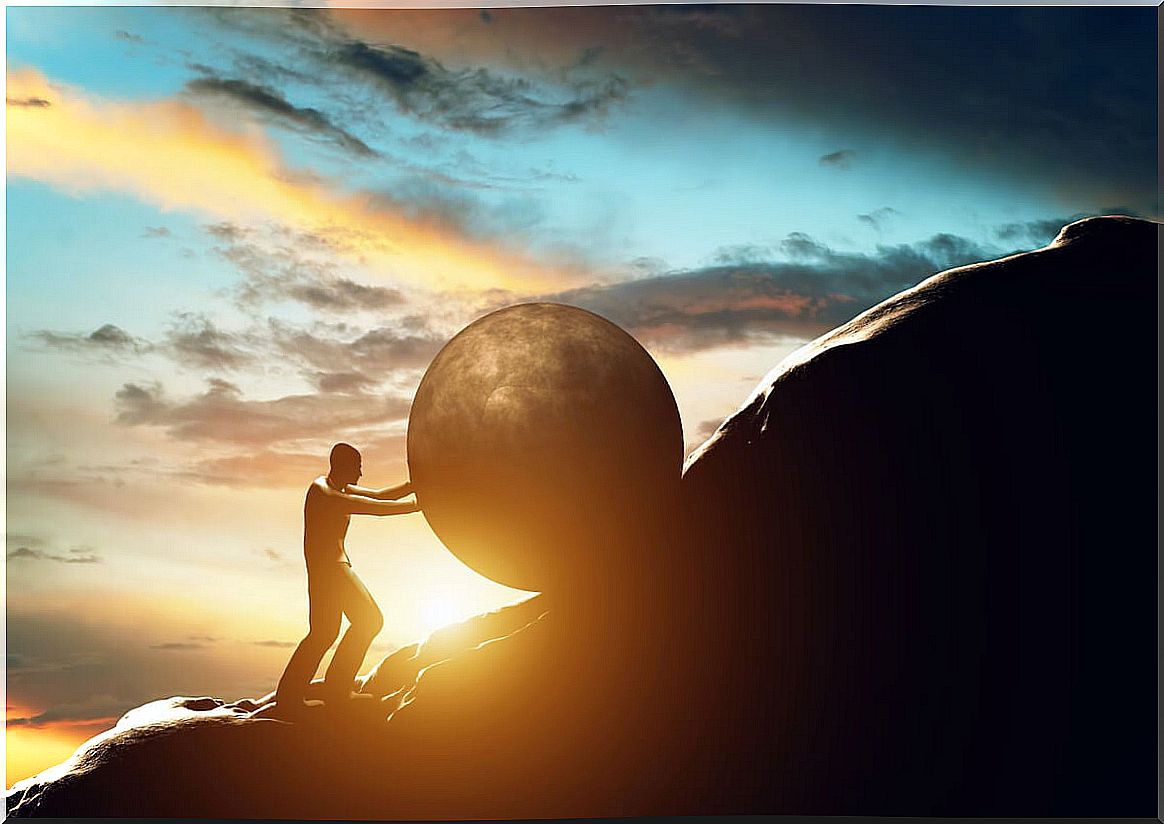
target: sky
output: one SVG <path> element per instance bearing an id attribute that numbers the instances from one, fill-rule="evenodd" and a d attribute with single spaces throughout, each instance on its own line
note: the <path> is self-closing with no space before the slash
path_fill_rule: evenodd
<path id="1" fill-rule="evenodd" d="M 224 7 L 8 8 L 6 13 L 7 785 L 54 763 L 133 706 L 169 695 L 214 695 L 229 700 L 268 693 L 306 627 L 306 586 L 301 551 L 302 495 L 337 440 L 363 450 L 366 485 L 388 486 L 405 480 L 408 406 L 427 365 L 446 340 L 476 318 L 511 303 L 547 299 L 591 309 L 630 331 L 657 360 L 676 394 L 689 451 L 710 434 L 786 354 L 871 306 L 941 270 L 1046 245 L 1070 219 L 1117 212 L 1158 219 L 1154 8 L 953 8 L 914 6 L 667 5 L 402 11 Z M 527 597 L 468 571 L 429 531 L 421 515 L 352 519 L 348 554 L 382 607 L 386 624 L 364 665 L 448 622 Z M 1087 345 L 1085 328 L 1063 328 L 1063 346 Z"/>

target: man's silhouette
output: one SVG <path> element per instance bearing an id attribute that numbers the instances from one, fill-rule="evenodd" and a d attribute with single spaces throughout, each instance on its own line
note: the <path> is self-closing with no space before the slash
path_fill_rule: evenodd
<path id="1" fill-rule="evenodd" d="M 341 625 L 341 614 L 346 614 L 351 623 L 334 655 L 325 675 L 323 696 L 326 704 L 341 704 L 351 698 L 355 677 L 371 642 L 383 625 L 381 612 L 362 581 L 353 571 L 343 543 L 352 514 L 383 515 L 405 514 L 420 511 L 417 502 L 389 503 L 414 492 L 410 482 L 394 487 L 377 490 L 354 486 L 362 474 L 362 460 L 359 452 L 349 444 L 339 442 L 331 450 L 329 475 L 316 478 L 307 491 L 304 507 L 304 553 L 308 576 L 309 610 L 309 632 L 294 652 L 278 684 L 275 700 L 283 713 L 305 708 L 304 693 L 324 654 L 336 639 Z"/>

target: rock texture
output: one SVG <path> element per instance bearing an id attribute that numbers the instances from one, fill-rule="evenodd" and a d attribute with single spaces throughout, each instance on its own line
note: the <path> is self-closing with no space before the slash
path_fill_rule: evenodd
<path id="1" fill-rule="evenodd" d="M 560 601 L 574 597 L 589 600 L 593 592 L 642 587 L 641 572 L 652 573 L 654 561 L 641 550 L 654 544 L 659 525 L 677 506 L 683 459 L 682 427 L 676 401 L 658 365 L 634 338 L 616 325 L 584 309 L 553 303 L 524 303 L 491 312 L 460 331 L 434 358 L 417 390 L 409 415 L 407 448 L 410 476 L 429 526 L 454 555 L 482 575 L 520 590 L 545 592 Z"/>
<path id="2" fill-rule="evenodd" d="M 670 530 L 642 552 L 659 560 L 657 575 L 637 585 L 562 602 L 546 594 L 387 659 L 364 683 L 382 701 L 354 713 L 289 724 L 255 717 L 257 704 L 185 699 L 144 707 L 60 768 L 19 785 L 8 797 L 10 815 L 187 817 L 472 818 L 734 813 L 1151 817 L 1156 803 L 1156 225 L 1104 217 L 1072 224 L 1046 249 L 938 275 L 855 319 L 788 359 L 688 462 Z"/>

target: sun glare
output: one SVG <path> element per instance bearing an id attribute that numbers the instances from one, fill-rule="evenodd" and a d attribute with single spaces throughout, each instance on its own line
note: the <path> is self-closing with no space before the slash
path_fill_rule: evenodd
<path id="1" fill-rule="evenodd" d="M 448 593 L 438 593 L 427 599 L 422 608 L 422 620 L 426 630 L 431 632 L 461 620 L 465 617 L 464 611 L 458 604 L 456 599 Z"/>

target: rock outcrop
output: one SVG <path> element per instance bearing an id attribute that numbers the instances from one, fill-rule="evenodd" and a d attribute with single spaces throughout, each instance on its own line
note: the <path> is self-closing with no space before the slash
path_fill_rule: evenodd
<path id="1" fill-rule="evenodd" d="M 721 663 L 734 671 L 732 698 L 709 708 L 708 726 L 730 759 L 715 780 L 732 783 L 732 810 L 762 812 L 907 815 L 1146 816 L 1155 805 L 1157 225 L 1113 216 L 1071 223 L 1048 248 L 942 273 L 879 305 L 801 350 L 776 369 L 757 393 L 689 461 L 684 477 L 707 619 L 715 622 Z"/>
<path id="2" fill-rule="evenodd" d="M 648 550 L 664 562 L 648 586 L 559 603 L 543 595 L 387 659 L 363 683 L 381 701 L 350 715 L 292 724 L 262 719 L 258 701 L 227 705 L 208 698 L 147 705 L 56 770 L 22 783 L 7 798 L 13 815 L 318 818 L 520 818 L 732 813 L 984 816 L 1152 816 L 1156 801 L 1156 225 L 1124 217 L 1073 223 L 1046 249 L 940 274 L 857 317 L 789 358 L 688 462 L 670 532 Z"/>

